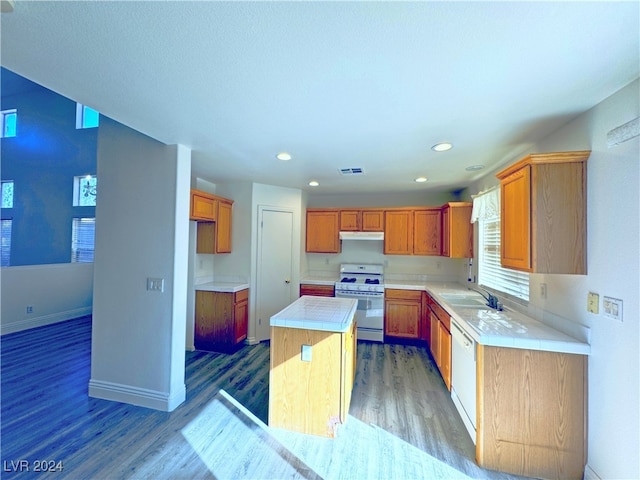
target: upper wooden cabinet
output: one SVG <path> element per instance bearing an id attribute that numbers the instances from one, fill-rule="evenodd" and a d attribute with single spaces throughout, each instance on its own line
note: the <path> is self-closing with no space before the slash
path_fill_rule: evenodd
<path id="1" fill-rule="evenodd" d="M 471 220 L 472 204 L 469 202 L 449 202 L 442 207 L 442 232 L 441 255 L 453 258 L 469 258 L 473 257 L 473 224 L 469 221 Z"/>
<path id="2" fill-rule="evenodd" d="M 428 209 L 422 209 L 414 210 L 413 215 L 413 255 L 440 255 L 441 249 L 441 208 L 430 208 Z"/>
<path id="3" fill-rule="evenodd" d="M 536 273 L 577 274 L 586 274 L 586 163 L 591 151 L 576 151 L 528 155 L 513 165 L 496 174 L 501 183 L 501 262 L 503 267 Z"/>
<path id="4" fill-rule="evenodd" d="M 374 210 L 362 209 L 360 210 L 340 210 L 339 231 L 384 231 L 384 210 Z"/>
<path id="5" fill-rule="evenodd" d="M 191 206 L 190 219 L 198 221 L 197 230 L 197 237 L 196 252 L 213 254 L 220 253 L 231 253 L 232 249 L 232 209 L 233 201 L 228 199 L 204 192 L 196 190 L 191 190 Z"/>
<path id="6" fill-rule="evenodd" d="M 308 209 L 306 213 L 306 252 L 313 253 L 340 253 L 339 228 L 339 210 L 315 209 Z"/>
<path id="7" fill-rule="evenodd" d="M 190 215 L 190 220 L 216 221 L 217 205 L 217 201 L 214 195 L 196 190 L 191 190 Z"/>
<path id="8" fill-rule="evenodd" d="M 408 209 L 406 210 L 389 210 L 385 211 L 384 245 L 384 254 L 411 255 L 413 252 L 413 210 Z"/>

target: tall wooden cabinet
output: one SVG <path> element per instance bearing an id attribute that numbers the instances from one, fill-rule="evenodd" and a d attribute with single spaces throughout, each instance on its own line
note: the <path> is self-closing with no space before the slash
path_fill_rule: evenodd
<path id="1" fill-rule="evenodd" d="M 197 350 L 224 352 L 230 352 L 238 348 L 239 344 L 247 338 L 248 328 L 248 289 L 233 293 L 196 290 L 194 343 Z"/>
<path id="2" fill-rule="evenodd" d="M 501 184 L 501 262 L 503 267 L 535 273 L 586 274 L 586 163 L 591 151 L 531 154 L 497 174 Z"/>

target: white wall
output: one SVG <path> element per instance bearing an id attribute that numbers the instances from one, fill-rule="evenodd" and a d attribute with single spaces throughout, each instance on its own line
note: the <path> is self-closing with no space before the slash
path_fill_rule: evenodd
<path id="1" fill-rule="evenodd" d="M 190 151 L 183 147 L 167 146 L 109 119 L 101 120 L 98 144 L 98 175 L 101 183 L 100 200 L 97 211 L 94 283 L 94 296 L 91 379 L 89 383 L 89 394 L 96 397 L 136 404 L 169 411 L 184 401 L 185 312 L 186 308 L 189 223 Z M 164 278 L 164 292 L 147 291 L 147 277 Z"/>
<path id="2" fill-rule="evenodd" d="M 91 314 L 93 300 L 93 263 L 66 263 L 60 264 L 8 267 L 1 268 L 1 333 L 5 334 L 71 319 Z M 33 306 L 33 313 L 27 313 L 27 306 Z"/>
<path id="3" fill-rule="evenodd" d="M 640 285 L 640 140 L 636 138 L 609 149 L 605 143 L 608 131 L 640 116 L 640 82 L 636 81 L 569 123 L 552 135 L 537 143 L 532 151 L 543 152 L 578 150 L 592 150 L 587 166 L 587 245 L 588 275 L 532 275 L 529 312 L 544 322 L 561 327 L 566 321 L 591 329 L 591 352 L 588 363 L 588 476 L 605 479 L 640 478 L 640 355 L 639 301 Z M 605 295 L 623 300 L 623 323 L 603 317 L 602 299 Z M 590 291 L 600 294 L 600 315 L 586 312 L 587 295 Z M 491 173 L 468 190 L 472 194 L 497 182 Z M 547 283 L 547 299 L 539 298 L 539 283 Z"/>

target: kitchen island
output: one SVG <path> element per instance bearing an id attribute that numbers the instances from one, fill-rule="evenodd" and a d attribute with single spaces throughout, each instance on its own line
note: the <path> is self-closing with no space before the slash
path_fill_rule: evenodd
<path id="1" fill-rule="evenodd" d="M 356 325 L 354 319 L 357 303 L 355 299 L 303 296 L 271 318 L 270 372 L 269 383 L 269 426 L 332 438 L 336 436 L 339 425 L 346 421 L 349 408 L 356 367 Z"/>

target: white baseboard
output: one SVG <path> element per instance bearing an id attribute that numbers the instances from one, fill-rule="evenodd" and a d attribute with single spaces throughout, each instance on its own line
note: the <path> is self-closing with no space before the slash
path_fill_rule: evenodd
<path id="1" fill-rule="evenodd" d="M 89 315 L 92 313 L 92 306 L 87 307 L 83 307 L 53 314 L 35 317 L 2 324 L 0 327 L 0 335 L 2 335 L 30 329 L 65 321 Z"/>
<path id="2" fill-rule="evenodd" d="M 592 470 L 588 464 L 585 466 L 585 470 L 583 479 L 586 480 L 601 480 L 601 478 Z"/>
<path id="3" fill-rule="evenodd" d="M 180 390 L 171 394 L 132 386 L 91 379 L 89 383 L 89 396 L 91 397 L 114 401 L 145 407 L 168 412 L 172 411 L 185 401 L 186 397 L 186 388 L 184 384 Z"/>

